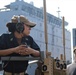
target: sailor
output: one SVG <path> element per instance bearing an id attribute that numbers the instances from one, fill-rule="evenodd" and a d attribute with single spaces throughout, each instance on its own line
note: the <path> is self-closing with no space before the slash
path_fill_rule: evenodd
<path id="1" fill-rule="evenodd" d="M 12 55 L 13 56 L 21 56 L 19 57 L 25 56 L 25 57 L 30 55 L 32 56 L 39 57 L 40 55 L 40 49 L 39 47 L 31 36 L 29 35 L 30 33 L 31 28 L 35 27 L 36 25 L 36 24 L 28 20 L 24 15 L 20 15 L 18 16 L 14 15 L 11 20 L 11 22 L 8 22 L 6 25 L 10 33 L 9 34 L 5 34 L 3 33 L 0 38 L 0 56 L 9 56 L 10 58 L 8 61 L 4 61 L 3 69 L 4 71 L 4 75 L 24 75 L 25 71 L 27 70 L 28 64 L 28 60 L 22 60 L 24 61 L 20 60 L 16 61 L 17 60 L 11 60 Z"/>
<path id="2" fill-rule="evenodd" d="M 76 75 L 76 48 L 75 46 L 73 51 L 74 55 L 74 59 L 73 63 L 69 64 L 67 67 L 67 75 Z"/>

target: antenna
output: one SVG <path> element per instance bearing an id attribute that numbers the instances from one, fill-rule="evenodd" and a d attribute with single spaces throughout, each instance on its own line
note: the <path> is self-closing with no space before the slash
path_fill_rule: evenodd
<path id="1" fill-rule="evenodd" d="M 58 12 L 57 10 L 58 16 L 59 19 L 60 17 L 60 12 L 61 12 L 58 6 Z"/>
<path id="2" fill-rule="evenodd" d="M 44 10 L 44 27 L 45 37 L 45 41 L 46 51 L 46 55 L 48 51 L 48 43 L 47 30 L 47 18 L 46 5 L 46 0 L 43 0 Z M 46 57 L 47 59 L 47 54 Z"/>
<path id="3" fill-rule="evenodd" d="M 66 56 L 65 52 L 66 54 L 65 49 L 65 19 L 63 15 L 62 20 L 62 25 L 63 37 L 63 43 L 64 55 L 64 61 L 66 61 Z"/>

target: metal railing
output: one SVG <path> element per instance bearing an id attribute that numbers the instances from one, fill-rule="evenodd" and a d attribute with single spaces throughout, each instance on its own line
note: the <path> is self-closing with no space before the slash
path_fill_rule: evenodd
<path id="1" fill-rule="evenodd" d="M 41 51 L 41 56 L 39 57 L 25 56 L 1 56 L 1 60 L 4 61 L 18 61 L 31 60 L 40 60 L 44 59 L 44 51 Z"/>

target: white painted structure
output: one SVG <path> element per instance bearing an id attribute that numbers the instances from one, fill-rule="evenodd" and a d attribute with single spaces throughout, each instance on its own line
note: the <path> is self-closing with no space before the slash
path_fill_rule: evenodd
<path id="1" fill-rule="evenodd" d="M 41 50 L 45 50 L 45 38 L 44 29 L 43 14 L 43 9 L 35 7 L 32 2 L 31 4 L 25 2 L 22 0 L 16 0 L 16 1 L 8 5 L 6 5 L 4 9 L 0 9 L 0 35 L 3 33 L 8 32 L 6 25 L 6 23 L 10 21 L 12 16 L 15 15 L 24 15 L 30 20 L 36 23 L 37 25 L 31 30 L 31 34 L 30 34 L 35 40 L 38 44 L 40 46 Z M 60 54 L 64 54 L 63 46 L 63 42 L 62 37 L 63 36 L 62 33 L 62 21 L 61 19 L 56 17 L 49 13 L 47 13 L 47 25 L 48 29 L 47 27 L 48 33 L 48 51 L 49 51 L 52 53 L 52 57 L 57 58 L 55 57 L 59 57 L 60 59 Z M 70 62 L 71 62 L 72 58 L 71 57 L 71 34 L 66 28 L 65 30 L 65 44 L 66 56 L 66 60 Z M 65 26 L 69 25 L 67 24 L 69 23 L 65 22 Z M 31 75 L 33 75 L 32 73 Z"/>

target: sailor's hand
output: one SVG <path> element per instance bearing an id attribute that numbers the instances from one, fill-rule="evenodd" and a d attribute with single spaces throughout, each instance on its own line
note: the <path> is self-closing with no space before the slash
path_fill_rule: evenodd
<path id="1" fill-rule="evenodd" d="M 28 55 L 32 54 L 33 50 L 31 49 L 33 48 L 27 47 L 26 46 L 24 50 L 21 50 L 19 54 L 22 55 Z"/>
<path id="2" fill-rule="evenodd" d="M 20 53 L 25 51 L 26 45 L 21 45 L 14 48 L 14 53 L 16 53 L 20 54 Z"/>
<path id="3" fill-rule="evenodd" d="M 19 54 L 22 55 L 30 55 L 31 54 L 35 56 L 39 56 L 40 55 L 39 51 L 38 51 L 26 46 L 27 45 L 21 45 L 15 48 L 14 52 Z"/>

